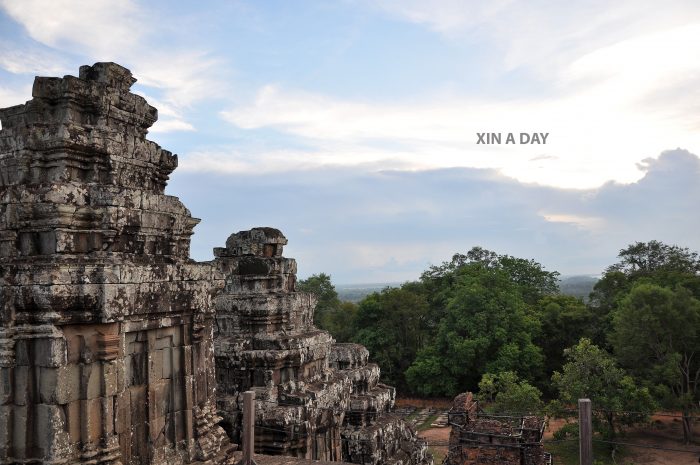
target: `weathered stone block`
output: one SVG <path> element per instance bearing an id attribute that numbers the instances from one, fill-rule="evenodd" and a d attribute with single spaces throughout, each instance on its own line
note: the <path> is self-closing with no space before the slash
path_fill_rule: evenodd
<path id="1" fill-rule="evenodd" d="M 0 367 L 0 406 L 7 405 L 11 404 L 13 400 L 13 377 L 12 368 L 8 367 Z M 2 423 L 0 423 L 1 428 Z"/>
<path id="2" fill-rule="evenodd" d="M 56 338 L 38 338 L 33 341 L 33 360 L 36 365 L 46 367 L 58 367 L 66 364 L 67 358 L 67 350 L 65 340 L 61 337 Z"/>
<path id="3" fill-rule="evenodd" d="M 51 367 L 35 367 L 34 371 L 35 373 L 35 378 L 38 385 L 39 401 L 46 404 L 55 403 L 56 399 L 56 393 L 58 385 L 58 369 Z"/>
<path id="4" fill-rule="evenodd" d="M 12 411 L 12 447 L 14 458 L 26 458 L 26 453 L 25 448 L 28 433 L 27 428 L 27 417 L 28 409 L 26 405 L 15 405 Z"/>
<path id="5" fill-rule="evenodd" d="M 14 368 L 13 378 L 14 382 L 14 405 L 26 406 L 27 402 L 30 397 L 28 380 L 30 375 L 31 368 L 27 366 L 18 366 Z"/>

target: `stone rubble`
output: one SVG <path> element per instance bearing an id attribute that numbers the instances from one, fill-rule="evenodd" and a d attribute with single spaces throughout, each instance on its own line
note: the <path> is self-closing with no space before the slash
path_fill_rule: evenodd
<path id="1" fill-rule="evenodd" d="M 395 391 L 379 382 L 379 368 L 369 362 L 366 348 L 352 344 L 335 344 L 330 334 L 313 327 L 314 296 L 295 291 L 296 262 L 281 256 L 286 239 L 276 228 L 257 228 L 232 235 L 210 263 L 196 263 L 189 258 L 190 237 L 197 221 L 177 198 L 163 194 L 169 175 L 177 165 L 177 157 L 145 138 L 149 127 L 157 120 L 157 110 L 129 90 L 135 81 L 129 70 L 111 62 L 80 67 L 79 77 L 36 78 L 30 102 L 0 110 L 0 420 L 0 464 L 231 464 L 240 427 L 241 393 L 252 388 L 258 396 L 256 452 L 368 464 L 431 465 L 432 460 L 409 426 L 391 414 Z"/>

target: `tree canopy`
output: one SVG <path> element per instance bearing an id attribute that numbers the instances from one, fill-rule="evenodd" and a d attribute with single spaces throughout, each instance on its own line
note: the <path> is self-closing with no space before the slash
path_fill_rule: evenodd
<path id="1" fill-rule="evenodd" d="M 613 437 L 627 426 L 642 420 L 657 404 L 682 411 L 685 441 L 691 440 L 691 419 L 700 400 L 700 262 L 698 254 L 682 247 L 654 241 L 635 243 L 621 250 L 617 262 L 606 268 L 587 303 L 576 297 L 558 293 L 558 272 L 548 271 L 535 260 L 502 255 L 479 247 L 454 255 L 451 260 L 428 268 L 418 280 L 368 295 L 358 305 L 340 302 L 328 275 L 322 273 L 300 282 L 299 288 L 318 294 L 317 323 L 341 341 L 361 342 L 370 350 L 370 358 L 381 366 L 383 379 L 397 387 L 399 393 L 426 396 L 452 396 L 471 389 L 494 410 L 532 410 L 539 407 L 541 396 L 557 405 L 573 406 L 580 397 L 590 397 L 594 404 L 596 430 L 607 437 Z"/>
<path id="2" fill-rule="evenodd" d="M 655 404 L 648 389 L 639 387 L 633 378 L 625 373 L 617 364 L 613 357 L 604 350 L 596 346 L 588 338 L 582 338 L 578 344 L 565 351 L 566 362 L 561 369 L 553 374 L 552 381 L 559 393 L 559 400 L 565 404 L 576 405 L 578 399 L 587 398 L 591 399 L 595 409 L 593 417 L 594 428 L 605 437 L 610 439 L 615 437 L 621 425 L 628 425 L 644 421 L 648 414 L 630 412 L 653 412 Z"/>
<path id="3" fill-rule="evenodd" d="M 692 437 L 690 413 L 700 399 L 700 301 L 692 296 L 691 292 L 681 286 L 671 289 L 654 284 L 640 283 L 627 294 L 613 317 L 613 331 L 610 337 L 617 357 L 624 366 L 655 388 L 655 392 L 667 407 L 678 408 L 684 412 L 684 440 L 689 443 Z"/>
<path id="4" fill-rule="evenodd" d="M 514 371 L 527 380 L 531 380 L 541 373 L 543 361 L 541 349 L 534 345 L 532 335 L 539 331 L 539 321 L 528 312 L 521 287 L 505 269 L 478 261 L 460 265 L 443 315 L 432 343 L 418 354 L 416 360 L 406 372 L 407 379 L 420 394 L 452 396 L 467 389 L 475 390 L 484 372 Z"/>

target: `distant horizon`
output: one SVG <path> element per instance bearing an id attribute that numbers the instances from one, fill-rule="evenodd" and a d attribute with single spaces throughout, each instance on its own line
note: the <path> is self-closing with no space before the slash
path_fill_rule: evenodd
<path id="1" fill-rule="evenodd" d="M 416 281 L 420 278 L 418 277 L 413 280 L 402 281 L 398 282 L 386 282 L 364 283 L 334 283 L 331 275 L 331 281 L 336 288 L 372 288 L 386 286 L 392 287 L 395 286 L 399 286 L 407 282 Z M 565 275 L 559 275 L 559 281 L 566 279 L 581 277 L 600 279 L 602 275 L 600 274 L 587 274 Z M 311 275 L 301 278 L 298 279 L 308 279 Z"/>

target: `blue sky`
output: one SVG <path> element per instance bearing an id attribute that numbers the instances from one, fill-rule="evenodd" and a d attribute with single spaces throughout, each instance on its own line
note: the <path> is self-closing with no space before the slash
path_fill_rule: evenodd
<path id="1" fill-rule="evenodd" d="M 166 192 L 179 196 L 201 222 L 191 244 L 194 259 L 208 259 L 229 233 L 259 225 L 280 227 L 290 240 L 286 255 L 297 258 L 301 277 L 326 271 L 339 283 L 400 281 L 416 278 L 425 268 L 476 245 L 538 261 L 565 274 L 595 274 L 614 261 L 617 252 L 631 242 L 657 239 L 699 250 L 700 114 L 700 4 L 696 1 L 650 1 L 638 0 L 550 2 L 422 0 L 254 1 L 150 1 L 0 0 L 0 108 L 29 100 L 33 75 L 76 75 L 79 65 L 111 60 L 130 68 L 138 81 L 133 89 L 158 108 L 160 117 L 148 137 L 179 155 L 180 164 Z M 549 132 L 546 145 L 477 145 L 477 132 Z"/>

